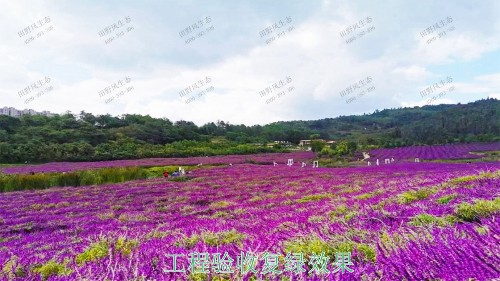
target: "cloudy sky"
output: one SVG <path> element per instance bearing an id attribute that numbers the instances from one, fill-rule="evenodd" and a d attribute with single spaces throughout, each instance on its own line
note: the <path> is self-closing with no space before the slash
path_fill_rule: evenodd
<path id="1" fill-rule="evenodd" d="M 23 109 L 47 110 L 57 113 L 86 111 L 96 114 L 118 114 L 132 113 L 192 121 L 199 125 L 212 121 L 223 120 L 235 124 L 263 124 L 281 120 L 308 120 L 372 112 L 377 109 L 444 103 L 465 103 L 489 97 L 500 98 L 500 1 L 440 0 L 403 1 L 283 0 L 224 1 L 220 0 L 144 1 L 50 1 L 0 0 L 0 107 L 7 106 Z"/>

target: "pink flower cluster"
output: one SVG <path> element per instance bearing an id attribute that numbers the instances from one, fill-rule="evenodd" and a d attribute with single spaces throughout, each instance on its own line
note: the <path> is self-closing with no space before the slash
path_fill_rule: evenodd
<path id="1" fill-rule="evenodd" d="M 293 152 L 291 153 L 268 153 L 245 155 L 233 155 L 219 156 L 201 157 L 179 158 L 152 158 L 132 160 L 99 161 L 97 162 L 54 162 L 38 165 L 28 165 L 4 168 L 2 172 L 6 174 L 24 174 L 32 172 L 38 173 L 65 172 L 103 168 L 116 167 L 143 166 L 143 167 L 154 166 L 187 165 L 196 165 L 201 164 L 206 165 L 229 164 L 254 163 L 263 164 L 271 164 L 275 161 L 281 163 L 286 163 L 287 159 L 294 159 L 294 161 L 307 161 L 315 157 L 312 152 Z"/>
<path id="2" fill-rule="evenodd" d="M 394 158 L 398 160 L 407 159 L 412 159 L 417 158 L 430 160 L 443 159 L 468 159 L 481 158 L 481 155 L 471 154 L 471 152 L 496 151 L 500 151 L 500 142 L 495 143 L 486 143 L 464 144 L 450 144 L 444 145 L 422 146 L 401 147 L 397 148 L 376 149 L 369 152 L 371 158 L 380 158 L 378 159 Z"/>

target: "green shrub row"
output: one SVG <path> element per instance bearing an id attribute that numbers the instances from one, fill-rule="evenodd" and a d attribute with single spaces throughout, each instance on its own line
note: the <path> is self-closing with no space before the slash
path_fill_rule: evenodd
<path id="1" fill-rule="evenodd" d="M 177 170 L 178 166 L 169 166 L 167 167 L 128 167 L 108 168 L 80 171 L 65 173 L 41 173 L 32 175 L 30 174 L 20 174 L 10 175 L 0 174 L 0 192 L 4 192 L 43 189 L 56 186 L 60 187 L 73 186 L 73 187 L 91 185 L 96 185 L 110 183 L 117 183 L 134 180 L 161 177 L 166 169 L 170 173 Z"/>

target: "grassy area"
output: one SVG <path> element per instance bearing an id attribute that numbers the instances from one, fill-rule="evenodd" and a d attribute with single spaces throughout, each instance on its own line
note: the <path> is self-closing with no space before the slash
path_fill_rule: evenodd
<path id="1" fill-rule="evenodd" d="M 178 170 L 178 166 L 164 166 L 160 167 L 122 167 L 108 168 L 60 173 L 19 174 L 0 174 L 0 192 L 5 192 L 27 190 L 45 189 L 51 187 L 59 186 L 60 187 L 71 186 L 75 187 L 79 186 L 126 182 L 133 180 L 163 177 L 163 173 L 166 169 L 170 173 Z M 168 180 L 177 181 L 185 181 L 189 179 L 187 176 L 170 178 Z M 198 167 L 185 167 L 186 171 L 192 170 Z M 209 168 L 207 166 L 202 168 Z"/>
<path id="2" fill-rule="evenodd" d="M 338 160 L 327 158 L 328 159 L 322 158 L 318 159 L 314 159 L 319 161 L 318 163 L 320 167 L 337 168 L 341 168 L 348 167 L 357 166 L 359 165 L 358 161 Z"/>
<path id="3" fill-rule="evenodd" d="M 13 167 L 18 166 L 22 166 L 27 164 L 4 164 L 0 163 L 0 168 Z"/>
<path id="4" fill-rule="evenodd" d="M 492 200 L 477 200 L 472 204 L 466 203 L 462 203 L 457 207 L 455 211 L 455 215 L 459 218 L 465 221 L 470 221 L 468 222 L 476 221 L 494 214 L 500 212 L 500 196 Z"/>

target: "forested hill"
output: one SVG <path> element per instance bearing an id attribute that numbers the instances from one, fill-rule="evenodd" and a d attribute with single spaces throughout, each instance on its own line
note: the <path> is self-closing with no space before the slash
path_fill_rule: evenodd
<path id="1" fill-rule="evenodd" d="M 453 142 L 496 141 L 500 140 L 500 101 L 495 99 L 486 99 L 467 104 L 427 106 L 421 107 L 377 110 L 373 113 L 355 116 L 343 116 L 311 121 L 293 121 L 272 123 L 266 126 L 284 131 L 314 131 L 318 133 L 325 139 L 349 139 L 362 143 L 377 144 L 383 146 L 395 146 L 419 144 L 436 144 Z"/>
<path id="2" fill-rule="evenodd" d="M 19 119 L 0 115 L 0 163 L 14 163 L 56 161 L 79 161 L 124 159 L 154 157 L 173 157 L 224 154 L 235 154 L 280 151 L 279 147 L 272 148 L 256 145 L 278 140 L 297 143 L 302 139 L 309 139 L 312 134 L 319 134 L 322 139 L 351 140 L 362 146 L 367 145 L 390 147 L 395 146 L 419 144 L 434 144 L 454 142 L 500 141 L 500 101 L 493 99 L 486 99 L 463 105 L 444 105 L 394 109 L 388 109 L 360 116 L 344 116 L 313 121 L 300 121 L 278 122 L 262 126 L 233 125 L 223 121 L 211 122 L 199 127 L 189 121 L 172 122 L 168 119 L 129 114 L 120 116 L 98 115 L 82 112 L 78 115 L 70 114 L 58 115 L 54 117 L 36 116 L 24 116 Z"/>

